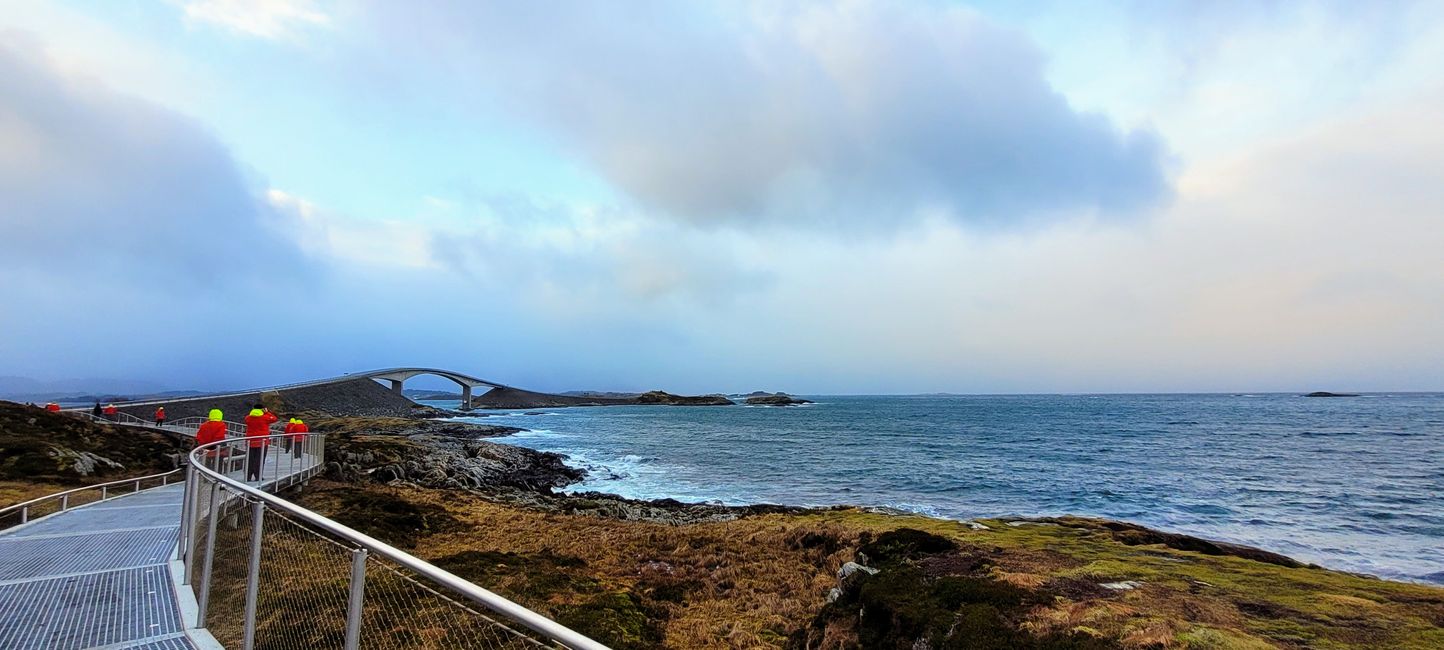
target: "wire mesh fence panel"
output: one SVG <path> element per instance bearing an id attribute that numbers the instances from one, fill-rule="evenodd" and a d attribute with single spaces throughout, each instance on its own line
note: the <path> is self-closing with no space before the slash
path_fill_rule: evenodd
<path id="1" fill-rule="evenodd" d="M 561 647 L 533 637 L 526 628 L 510 623 L 495 613 L 484 613 L 474 606 L 451 597 L 413 576 L 407 569 L 375 556 L 368 558 L 360 641 L 360 647 L 369 650 L 415 649 L 434 650 L 473 649 L 528 649 Z"/>
<path id="2" fill-rule="evenodd" d="M 248 503 L 232 492 L 222 491 L 222 499 L 216 512 L 217 522 L 210 580 L 206 627 L 224 647 L 241 648 L 244 621 L 245 601 L 252 525 Z"/>
<path id="3" fill-rule="evenodd" d="M 268 508 L 264 515 L 255 643 L 256 650 L 315 650 L 344 647 L 352 557 L 351 550 Z"/>

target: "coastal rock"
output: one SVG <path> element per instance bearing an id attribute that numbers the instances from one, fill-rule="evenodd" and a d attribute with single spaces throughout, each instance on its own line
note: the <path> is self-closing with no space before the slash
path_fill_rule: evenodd
<path id="1" fill-rule="evenodd" d="M 685 396 L 677 395 L 658 390 L 653 390 L 634 397 L 635 404 L 648 405 L 699 406 L 734 405 L 733 401 L 722 395 Z"/>
<path id="2" fill-rule="evenodd" d="M 809 400 L 802 399 L 783 393 L 773 393 L 775 394 L 753 395 L 746 397 L 746 404 L 751 405 L 774 406 L 789 406 L 814 403 Z"/>
<path id="3" fill-rule="evenodd" d="M 1304 397 L 1358 397 L 1358 394 L 1346 393 L 1336 393 L 1324 391 L 1316 391 L 1304 395 Z"/>
<path id="4" fill-rule="evenodd" d="M 426 488 L 455 489 L 506 488 L 545 492 L 580 480 L 584 473 L 565 465 L 561 455 L 487 442 L 479 438 L 515 433 L 522 429 L 450 421 L 416 420 L 393 418 L 350 418 L 319 421 L 313 430 L 327 433 L 327 455 L 336 462 L 327 466 L 327 476 L 336 480 L 411 484 Z"/>

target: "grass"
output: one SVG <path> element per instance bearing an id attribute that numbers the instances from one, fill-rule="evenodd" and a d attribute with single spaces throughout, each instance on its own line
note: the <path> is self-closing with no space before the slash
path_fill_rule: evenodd
<path id="1" fill-rule="evenodd" d="M 1439 648 L 1444 637 L 1444 589 L 1150 544 L 1126 544 L 1100 523 L 1074 519 L 1070 525 L 1013 525 L 984 519 L 990 530 L 976 530 L 959 522 L 846 509 L 747 517 L 733 521 L 678 526 L 539 512 L 493 503 L 477 495 L 402 487 L 319 483 L 301 499 L 309 507 L 356 521 L 385 522 L 398 508 L 423 520 L 405 539 L 416 554 L 618 648 L 886 647 L 927 637 L 935 649 L 966 640 L 960 647 L 1285 648 Z M 838 568 L 860 551 L 883 572 L 860 580 L 858 592 L 824 608 Z M 1142 582 L 1137 589 L 1114 591 L 1098 584 L 1126 580 Z"/>
<path id="2" fill-rule="evenodd" d="M 45 481 L 36 481 L 2 480 L 0 484 L 0 507 L 22 502 L 74 488 L 76 484 Z"/>

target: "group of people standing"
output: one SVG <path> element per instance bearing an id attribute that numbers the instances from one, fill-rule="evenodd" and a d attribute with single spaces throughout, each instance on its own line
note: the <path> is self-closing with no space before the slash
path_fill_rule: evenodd
<path id="1" fill-rule="evenodd" d="M 247 481 L 260 481 L 267 448 L 271 445 L 271 426 L 281 419 L 260 403 L 254 405 L 244 419 L 247 442 Z M 222 441 L 227 437 L 228 430 L 221 409 L 210 409 L 207 419 L 196 431 L 196 446 Z M 283 429 L 284 437 L 280 439 L 284 451 L 299 459 L 302 455 L 302 442 L 310 429 L 300 418 L 290 418 Z M 111 421 L 118 421 L 119 408 L 111 403 L 103 407 L 97 400 L 92 411 L 93 416 Z M 218 446 L 207 450 L 205 457 L 212 459 L 229 456 L 229 451 Z M 157 408 L 154 414 L 155 426 L 164 426 L 167 420 L 164 406 Z M 58 403 L 50 402 L 43 407 L 48 411 L 59 413 L 62 409 Z"/>
<path id="2" fill-rule="evenodd" d="M 270 444 L 271 426 L 281 419 L 262 404 L 256 404 L 244 419 L 245 427 L 244 436 L 247 440 L 247 481 L 260 481 L 266 452 Z M 206 422 L 201 425 L 196 434 L 196 442 L 198 446 L 220 441 L 226 438 L 227 430 L 221 409 L 210 409 Z M 285 450 L 297 458 L 301 457 L 302 441 L 310 429 L 300 418 L 290 418 L 284 428 L 285 436 L 281 439 Z M 207 458 L 216 458 L 225 454 L 221 447 L 213 447 L 206 452 Z"/>

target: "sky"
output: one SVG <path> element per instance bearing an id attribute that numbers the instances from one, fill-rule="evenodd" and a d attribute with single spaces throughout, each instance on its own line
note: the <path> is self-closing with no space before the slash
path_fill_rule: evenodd
<path id="1" fill-rule="evenodd" d="M 896 2 L 500 2 L 439 0 L 420 7 L 383 0 L 10 0 L 0 5 L 0 375 L 39 379 L 123 378 L 175 389 L 239 389 L 390 366 L 438 366 L 538 390 L 792 391 L 805 394 L 1366 390 L 1444 390 L 1444 4 L 1436 2 Z"/>

